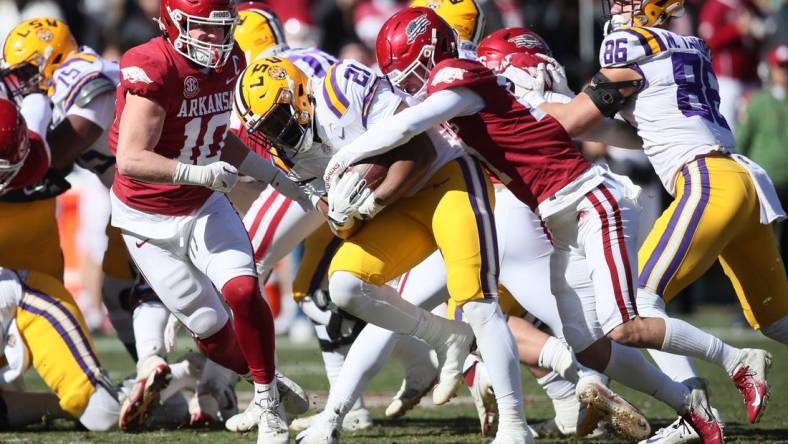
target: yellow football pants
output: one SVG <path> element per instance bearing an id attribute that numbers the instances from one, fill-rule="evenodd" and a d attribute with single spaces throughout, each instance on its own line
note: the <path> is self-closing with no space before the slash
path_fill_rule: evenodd
<path id="1" fill-rule="evenodd" d="M 676 178 L 676 198 L 659 218 L 639 251 L 639 287 L 659 295 L 668 302 L 679 292 L 706 272 L 718 257 L 725 273 L 731 281 L 748 322 L 755 330 L 766 326 L 788 314 L 788 284 L 782 259 L 770 226 L 761 224 L 759 218 L 759 202 L 754 185 L 748 172 L 734 160 L 722 155 L 712 155 L 689 162 Z"/>
<path id="2" fill-rule="evenodd" d="M 24 293 L 16 313 L 16 320 L 19 331 L 30 353 L 32 364 L 40 376 L 58 397 L 61 408 L 75 417 L 80 417 L 94 391 L 102 369 L 81 313 L 75 301 L 61 283 L 48 275 L 31 270 L 24 280 Z"/>
<path id="3" fill-rule="evenodd" d="M 446 263 L 448 291 L 457 308 L 471 300 L 497 297 L 498 260 L 493 215 L 494 192 L 487 175 L 476 161 L 464 157 L 450 162 L 437 171 L 423 187 L 412 196 L 403 198 L 386 208 L 353 236 L 342 244 L 333 259 L 329 272 L 346 271 L 374 285 L 382 285 L 414 267 L 438 248 Z"/>
<path id="4" fill-rule="evenodd" d="M 297 273 L 292 285 L 293 298 L 298 302 L 316 290 L 319 289 L 328 271 L 329 266 L 334 255 L 341 244 L 342 240 L 334 235 L 327 224 L 323 224 L 304 240 L 304 253 Z"/>

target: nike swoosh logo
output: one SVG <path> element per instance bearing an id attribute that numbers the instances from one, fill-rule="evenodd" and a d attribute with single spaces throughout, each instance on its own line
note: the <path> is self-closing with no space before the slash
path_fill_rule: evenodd
<path id="1" fill-rule="evenodd" d="M 753 399 L 752 406 L 754 407 L 758 407 L 761 405 L 762 399 L 761 394 L 760 396 L 760 392 L 756 387 L 755 391 L 755 395 L 756 397 L 754 401 Z"/>
<path id="2" fill-rule="evenodd" d="M 446 178 L 446 179 L 440 182 L 433 184 L 433 189 L 436 189 L 445 184 L 450 180 L 450 178 Z"/>
<path id="3" fill-rule="evenodd" d="M 136 243 L 136 247 L 139 248 L 141 247 L 151 239 L 146 239 L 143 241 L 137 241 Z"/>

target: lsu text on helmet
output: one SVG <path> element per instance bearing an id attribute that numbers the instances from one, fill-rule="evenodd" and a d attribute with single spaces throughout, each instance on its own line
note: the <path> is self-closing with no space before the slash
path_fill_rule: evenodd
<path id="1" fill-rule="evenodd" d="M 208 68 L 217 68 L 223 66 L 232 51 L 234 44 L 233 36 L 235 27 L 238 22 L 238 16 L 235 0 L 162 0 L 159 21 L 160 28 L 176 51 L 195 63 Z M 206 35 L 211 35 L 215 41 L 208 41 L 212 38 L 195 38 L 191 33 L 196 30 L 203 30 Z"/>
<path id="2" fill-rule="evenodd" d="M 440 61 L 457 56 L 456 36 L 451 27 L 432 9 L 420 7 L 403 9 L 396 13 L 384 23 L 376 40 L 376 53 L 379 66 L 381 70 L 395 86 L 414 96 L 420 96 L 425 90 L 430 71 Z"/>
<path id="3" fill-rule="evenodd" d="M 27 127 L 24 119 L 14 103 L 10 100 L 0 99 L 0 194 L 3 193 L 22 167 L 30 151 L 30 147 L 27 132 Z"/>
<path id="4" fill-rule="evenodd" d="M 238 5 L 239 15 L 239 23 L 235 31 L 235 39 L 239 46 L 244 52 L 247 62 L 250 63 L 262 55 L 278 48 L 287 48 L 285 34 L 280 21 L 271 8 L 263 2 L 243 2 Z"/>
<path id="5" fill-rule="evenodd" d="M 270 56 L 253 62 L 242 72 L 237 82 L 234 97 L 234 104 L 240 119 L 252 139 L 268 148 L 278 166 L 289 172 L 292 166 L 292 160 L 301 152 L 307 151 L 311 147 L 313 139 L 312 121 L 313 107 L 308 77 L 290 61 L 285 58 Z"/>
<path id="6" fill-rule="evenodd" d="M 3 47 L 3 67 L 0 74 L 11 95 L 18 98 L 34 92 L 40 92 L 47 93 L 52 86 L 53 73 L 68 57 L 79 48 L 68 26 L 58 19 L 42 17 L 25 20 L 12 29 L 6 38 Z"/>

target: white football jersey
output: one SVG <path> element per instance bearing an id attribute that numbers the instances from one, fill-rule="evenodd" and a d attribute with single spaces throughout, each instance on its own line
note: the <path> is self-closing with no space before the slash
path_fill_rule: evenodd
<path id="1" fill-rule="evenodd" d="M 118 63 L 103 58 L 90 48 L 84 46 L 79 48 L 79 52 L 73 55 L 55 70 L 53 75 L 54 91 L 51 96 L 54 107 L 53 112 L 52 126 L 55 127 L 69 115 L 74 114 L 86 118 L 105 130 L 94 143 L 77 158 L 77 164 L 95 173 L 107 187 L 111 186 L 115 171 L 115 158 L 108 147 L 108 133 L 114 117 L 114 92 L 110 96 L 104 95 L 101 100 L 94 100 L 94 95 L 106 93 L 108 87 L 119 84 L 120 73 Z"/>
<path id="2" fill-rule="evenodd" d="M 289 48 L 274 53 L 274 55 L 286 58 L 292 62 L 316 83 L 318 80 L 322 80 L 329 68 L 331 66 L 337 62 L 336 58 L 325 52 L 316 48 Z"/>
<path id="3" fill-rule="evenodd" d="M 600 49 L 599 62 L 602 67 L 627 67 L 638 71 L 644 79 L 641 91 L 634 95 L 620 112 L 621 116 L 636 128 L 643 141 L 644 151 L 668 192 L 674 195 L 674 178 L 684 165 L 699 155 L 714 151 L 731 151 L 735 145 L 735 139 L 726 121 L 719 111 L 720 96 L 716 77 L 712 70 L 710 50 L 702 39 L 692 36 L 682 36 L 663 29 L 639 27 L 628 27 L 619 29 L 606 36 Z"/>
<path id="4" fill-rule="evenodd" d="M 332 151 L 336 151 L 353 141 L 373 125 L 385 125 L 388 118 L 395 114 L 401 102 L 411 103 L 415 100 L 398 91 L 390 85 L 386 78 L 378 76 L 368 68 L 357 62 L 349 60 L 343 60 L 331 67 L 323 81 L 314 88 L 315 103 L 315 117 L 318 135 L 321 140 L 332 147 Z M 450 161 L 463 155 L 463 152 L 440 134 L 440 127 L 426 131 L 435 148 L 437 156 L 421 183 L 413 189 L 418 190 L 437 170 Z"/>

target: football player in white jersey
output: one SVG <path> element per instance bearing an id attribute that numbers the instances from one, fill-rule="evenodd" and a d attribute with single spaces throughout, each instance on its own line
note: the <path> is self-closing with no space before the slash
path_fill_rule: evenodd
<path id="1" fill-rule="evenodd" d="M 414 222 L 429 214 L 437 220 L 432 225 L 450 271 L 458 266 L 455 248 L 464 249 L 470 246 L 459 232 L 453 236 L 451 246 L 444 245 L 440 235 L 446 227 L 442 210 L 452 207 L 453 226 L 459 226 L 455 218 L 475 214 L 484 219 L 470 220 L 463 230 L 476 226 L 472 237 L 480 236 L 476 249 L 484 275 L 492 270 L 486 258 L 492 251 L 492 244 L 487 246 L 490 224 L 482 222 L 490 212 L 479 186 L 487 180 L 483 175 L 471 188 L 458 182 L 460 170 L 465 170 L 469 178 L 481 173 L 436 133 L 428 137 L 437 150 L 435 160 L 394 162 L 387 178 L 397 169 L 426 164 L 406 177 L 407 185 L 385 190 L 394 197 L 407 192 L 416 181 L 415 194 L 389 205 L 381 218 L 371 218 L 383 209 L 385 201 L 368 201 L 365 207 L 370 220 L 341 246 L 331 265 L 330 294 L 336 305 L 358 316 L 392 330 L 420 337 L 435 348 L 442 363 L 441 377 L 432 397 L 441 405 L 460 382 L 460 370 L 465 354 L 455 351 L 464 347 L 460 336 L 470 333 L 463 324 L 452 323 L 416 308 L 401 299 L 394 289 L 380 285 L 412 267 L 415 258 L 423 258 L 434 249 L 432 233 L 422 232 Z M 402 102 L 385 81 L 356 63 L 345 61 L 331 67 L 325 79 L 315 90 L 314 125 L 306 88 L 291 64 L 275 59 L 265 59 L 248 67 L 236 92 L 236 105 L 248 129 L 264 133 L 275 148 L 275 154 L 290 164 L 295 173 L 306 178 L 319 178 L 330 155 L 365 129 L 393 113 Z M 493 311 L 484 316 L 489 322 L 481 329 L 489 329 L 501 319 L 502 329 L 496 332 L 495 345 L 511 349 L 488 356 L 488 360 L 507 367 L 505 380 L 519 378 L 513 341 L 500 341 L 511 336 L 495 303 L 483 302 L 481 294 L 495 291 L 491 279 L 476 280 L 477 271 L 472 269 L 461 275 L 449 273 L 450 291 L 457 299 L 460 288 L 468 295 L 458 301 L 458 306 L 464 303 L 464 318 L 473 318 L 488 307 Z M 502 399 L 511 403 L 504 406 L 498 438 L 522 443 L 529 439 L 519 402 L 519 381 L 499 380 L 493 384 L 511 384 L 497 392 L 509 394 Z M 350 405 L 342 405 L 335 410 L 325 411 L 311 427 L 300 435 L 303 442 L 330 439 L 339 431 L 337 425 Z M 445 200 L 444 185 L 454 189 L 468 189 L 471 197 L 455 203 Z M 272 90 L 261 93 L 260 86 L 273 84 L 278 79 L 285 96 Z M 352 219 L 333 220 L 335 228 L 342 230 L 352 229 Z M 419 156 L 430 153 L 427 148 L 409 149 Z M 489 332 L 477 334 L 477 342 L 484 344 L 482 338 L 489 337 Z M 467 281 L 460 287 L 456 287 L 456 278 Z M 257 81 L 260 75 L 266 76 L 264 84 Z M 481 222 L 486 233 L 477 230 Z M 372 259 L 369 252 L 382 259 Z M 405 218 L 402 212 L 413 212 Z M 403 242 L 407 236 L 413 241 Z M 385 183 L 377 191 L 383 191 Z"/>
<path id="2" fill-rule="evenodd" d="M 768 223 L 785 218 L 767 175 L 753 162 L 734 152 L 734 139 L 726 121 L 720 114 L 716 77 L 711 69 L 709 49 L 702 39 L 692 36 L 681 36 L 665 29 L 671 18 L 683 12 L 683 0 L 672 0 L 663 2 L 616 0 L 611 3 L 612 29 L 603 42 L 599 56 L 602 68 L 585 90 L 567 105 L 543 104 L 541 108 L 556 117 L 572 133 L 607 115 L 619 114 L 637 129 L 644 141 L 644 150 L 666 188 L 676 198 L 659 219 L 640 250 L 637 303 L 642 316 L 612 334 L 619 341 L 706 360 L 721 366 L 732 379 L 744 399 L 750 422 L 755 422 L 762 413 L 768 393 L 766 375 L 772 357 L 764 350 L 734 348 L 683 321 L 666 317 L 663 303 L 698 278 L 719 258 L 724 270 L 733 283 L 748 322 L 768 336 L 783 343 L 788 342 L 788 282 Z M 663 353 L 655 358 L 678 379 L 695 376 L 688 360 Z"/>

